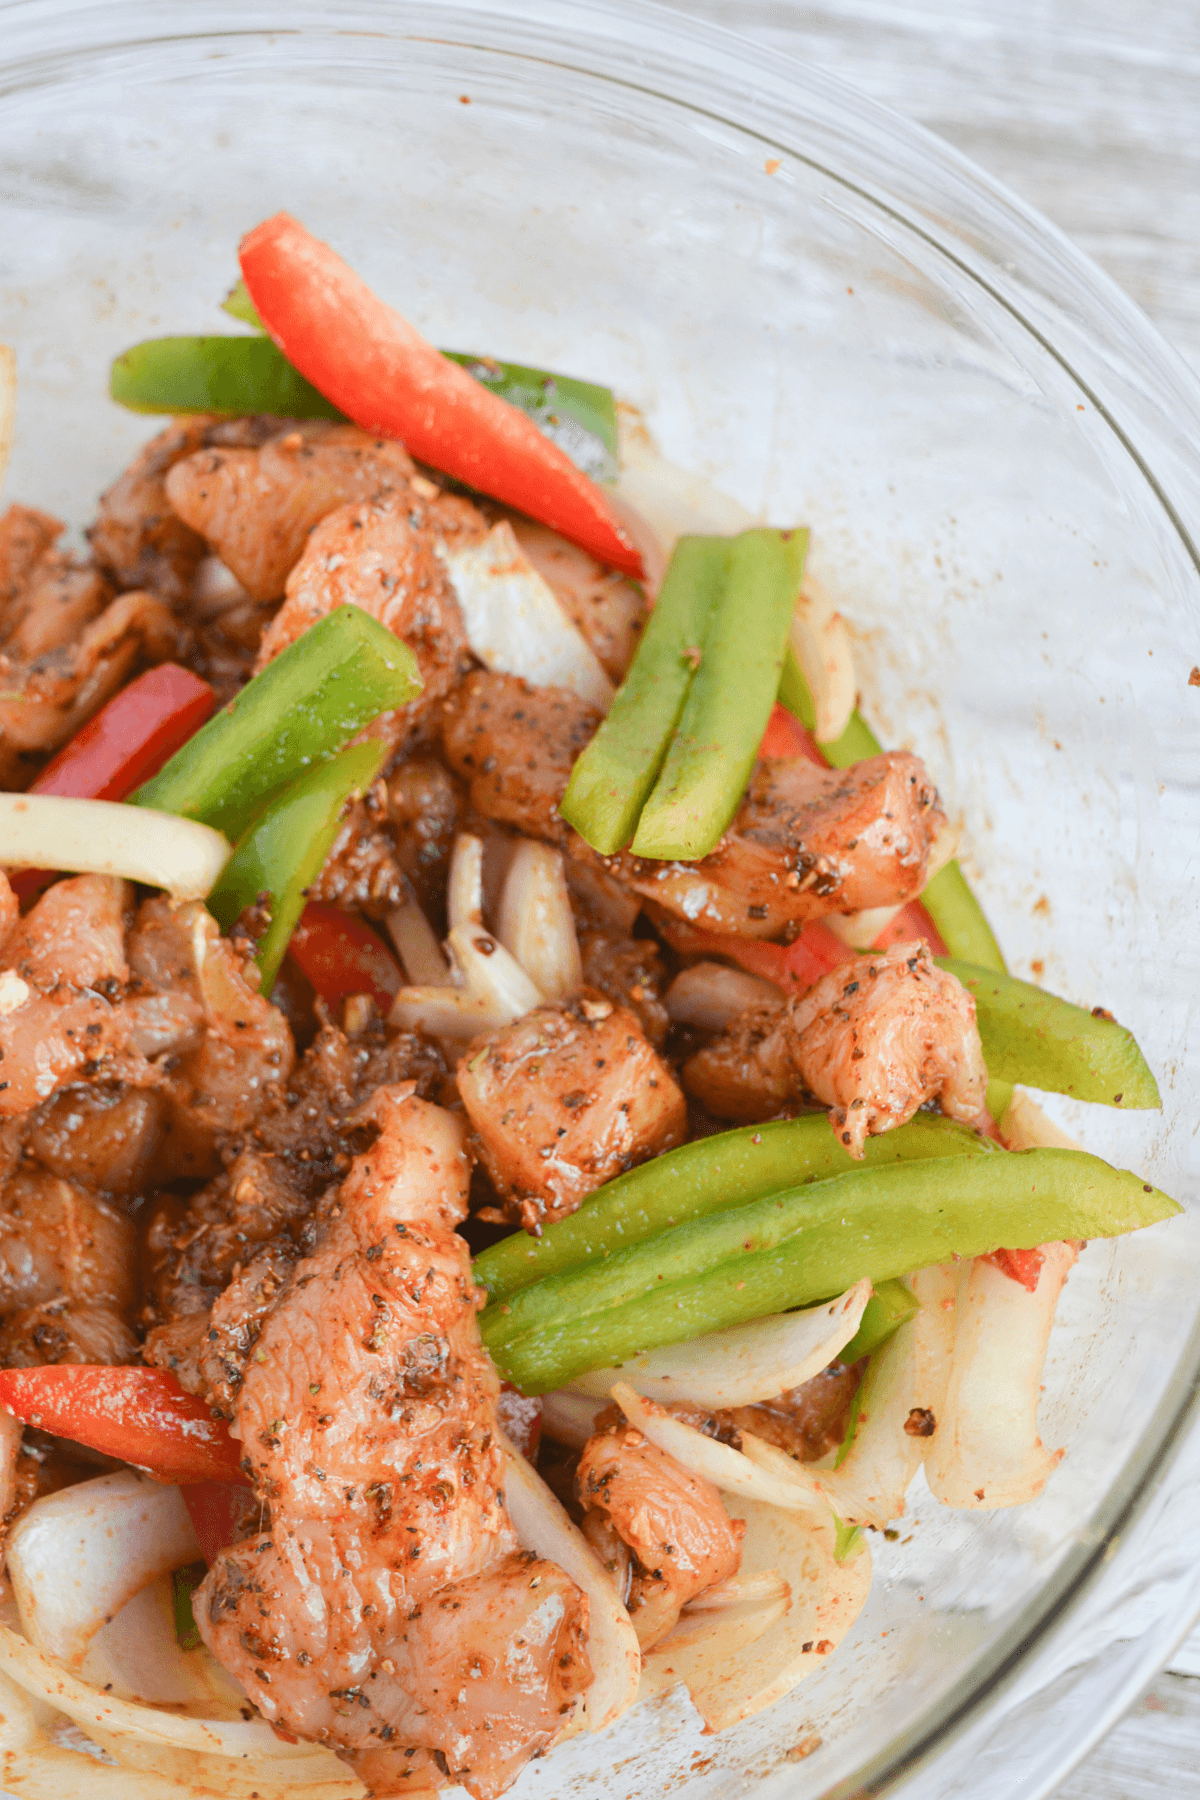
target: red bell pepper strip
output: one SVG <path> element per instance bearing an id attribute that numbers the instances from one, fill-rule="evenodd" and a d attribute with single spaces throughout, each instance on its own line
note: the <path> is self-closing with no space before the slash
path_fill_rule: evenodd
<path id="1" fill-rule="evenodd" d="M 119 692 L 61 749 L 30 786 L 31 793 L 116 801 L 123 800 L 164 765 L 216 709 L 217 697 L 209 684 L 179 665 L 167 662 L 144 673 Z M 50 871 L 22 870 L 9 877 L 19 900 L 29 901 L 47 884 Z"/>
<path id="2" fill-rule="evenodd" d="M 1038 1247 L 1023 1249 L 998 1249 L 984 1259 L 1031 1292 L 1035 1291 L 1044 1259 L 1044 1250 Z"/>
<path id="3" fill-rule="evenodd" d="M 214 1481 L 240 1482 L 241 1447 L 222 1420 L 212 1418 L 210 1408 L 184 1390 L 169 1371 L 128 1366 L 65 1365 L 0 1370 L 0 1405 L 23 1422 L 120 1459 L 163 1482 L 178 1484 Z"/>
<path id="4" fill-rule="evenodd" d="M 804 993 L 829 971 L 855 958 L 856 952 L 836 937 L 820 920 L 808 922 L 794 942 L 788 945 L 706 931 L 660 915 L 655 920 L 657 929 L 677 951 L 686 954 L 724 957 L 775 985 L 788 995 Z"/>
<path id="5" fill-rule="evenodd" d="M 289 953 L 320 998 L 333 1007 L 353 995 L 368 994 L 386 1015 L 402 983 L 400 968 L 383 941 L 365 920 L 326 903 L 308 902 L 290 941 Z"/>
<path id="6" fill-rule="evenodd" d="M 790 711 L 776 703 L 759 748 L 759 756 L 767 759 L 805 757 L 819 767 L 825 768 L 829 766 L 811 734 Z"/>
<path id="7" fill-rule="evenodd" d="M 221 1551 L 233 1543 L 247 1511 L 259 1505 L 252 1491 L 246 1483 L 221 1480 L 181 1485 L 181 1493 L 191 1519 L 204 1560 L 209 1566 Z"/>
<path id="8" fill-rule="evenodd" d="M 918 899 L 904 905 L 874 941 L 872 948 L 883 951 L 898 943 L 908 942 L 915 938 L 924 939 L 933 955 L 947 955 L 943 941 L 931 917 Z"/>
<path id="9" fill-rule="evenodd" d="M 266 329 L 284 355 L 318 391 L 366 431 L 402 441 L 415 457 L 557 530 L 613 568 L 640 579 L 643 575 L 642 559 L 605 495 L 524 413 L 489 390 L 441 353 L 375 294 L 333 250 L 284 212 L 259 224 L 241 240 L 238 253 L 245 284 Z"/>

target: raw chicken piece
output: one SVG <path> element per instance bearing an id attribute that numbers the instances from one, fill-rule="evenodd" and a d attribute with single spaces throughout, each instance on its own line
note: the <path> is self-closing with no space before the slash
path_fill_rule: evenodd
<path id="1" fill-rule="evenodd" d="M 0 1333 L 0 1358 L 5 1366 L 29 1366 L 45 1362 L 122 1362 L 131 1360 L 137 1346 L 125 1318 L 135 1295 L 135 1239 L 132 1225 L 119 1211 L 98 1197 L 27 1162 L 5 1185 L 0 1213 L 0 1311 L 7 1315 Z"/>
<path id="2" fill-rule="evenodd" d="M 144 1350 L 148 1361 L 175 1370 L 184 1386 L 229 1413 L 231 1407 L 217 1389 L 232 1377 L 225 1366 L 224 1334 L 239 1329 L 232 1302 L 223 1309 L 220 1342 L 208 1339 L 210 1310 L 242 1266 L 250 1293 L 260 1288 L 265 1276 L 314 1246 L 313 1212 L 319 1199 L 345 1172 L 372 1129 L 359 1113 L 377 1087 L 415 1081 L 422 1097 L 438 1091 L 446 1068 L 433 1045 L 376 1022 L 353 1040 L 329 1024 L 321 1030 L 287 1083 L 268 1097 L 250 1132 L 224 1171 L 185 1206 L 163 1203 L 148 1233 L 150 1302 L 144 1316 L 152 1328 Z M 222 1367 L 207 1364 L 209 1342 Z"/>
<path id="3" fill-rule="evenodd" d="M 906 1122 L 928 1100 L 938 1100 L 947 1116 L 971 1125 L 981 1121 L 987 1080 L 972 998 L 953 975 L 936 968 L 924 943 L 919 940 L 865 956 L 824 976 L 804 997 L 750 1011 L 687 1063 L 682 1076 L 689 1091 L 717 1116 L 746 1120 L 764 1118 L 797 1104 L 807 1092 L 831 1107 L 831 1124 L 850 1155 L 861 1157 L 864 1140 Z"/>
<path id="4" fill-rule="evenodd" d="M 355 1752 L 393 1751 L 395 1781 L 433 1761 L 482 1800 L 502 1792 L 527 1758 L 551 1743 L 590 1676 L 584 1645 L 587 1603 L 561 1570 L 519 1550 L 503 1504 L 503 1457 L 494 1427 L 498 1380 L 478 1340 L 468 1251 L 453 1227 L 465 1214 L 469 1169 L 456 1119 L 401 1088 L 379 1088 L 365 1112 L 380 1134 L 323 1206 L 316 1243 L 266 1310 L 238 1386 L 234 1425 L 245 1446 L 245 1466 L 271 1511 L 271 1528 L 218 1556 L 195 1599 L 202 1636 L 270 1721 L 289 1731 Z"/>
<path id="5" fill-rule="evenodd" d="M 899 903 L 915 897 L 924 883 L 929 847 L 945 818 L 921 761 L 909 752 L 889 752 L 841 770 L 820 770 L 804 757 L 766 760 L 757 764 L 734 822 L 712 854 L 695 863 L 657 862 L 623 853 L 602 859 L 562 822 L 557 810 L 574 762 L 600 723 L 595 711 L 563 689 L 529 689 L 513 678 L 477 672 L 456 691 L 443 712 L 443 741 L 451 766 L 470 783 L 470 802 L 480 813 L 562 846 L 569 855 L 601 868 L 631 890 L 695 926 L 750 937 L 771 937 L 821 915 Z"/>
<path id="6" fill-rule="evenodd" d="M 49 754 L 61 747 L 142 664 L 152 664 L 182 653 L 187 635 L 160 600 L 145 592 L 126 593 L 113 600 L 111 586 L 97 571 L 52 548 L 63 526 L 47 516 L 22 507 L 10 507 L 0 519 L 0 764 L 0 786 L 23 789 Z"/>
<path id="7" fill-rule="evenodd" d="M 280 421 L 260 418 L 225 420 L 213 415 L 197 415 L 175 420 L 148 442 L 131 464 L 101 498 L 97 520 L 87 533 L 95 560 L 121 588 L 146 588 L 175 605 L 187 600 L 199 565 L 206 553 L 205 539 L 178 515 L 167 497 L 166 476 L 177 462 L 207 447 L 255 445 L 279 429 Z"/>
<path id="8" fill-rule="evenodd" d="M 479 1141 L 481 1158 L 505 1204 L 505 1212 L 529 1231 L 576 1210 L 581 1200 L 609 1178 L 685 1140 L 686 1103 L 668 1068 L 649 1045 L 634 1015 L 586 989 L 580 998 L 559 1006 L 541 1006 L 495 1034 L 473 1041 L 457 1068 L 458 1089 Z"/>
<path id="9" fill-rule="evenodd" d="M 878 1134 L 907 1121 L 927 1100 L 936 1099 L 947 1116 L 965 1124 L 977 1124 L 983 1117 L 987 1078 L 975 1016 L 975 1001 L 953 974 L 937 969 L 923 940 L 917 940 L 862 958 L 848 970 L 833 970 L 802 998 L 789 1003 L 796 1064 L 805 1087 L 831 1108 L 831 1123 L 844 1146 L 858 1158 L 867 1134 Z"/>
<path id="10" fill-rule="evenodd" d="M 636 1430 L 622 1423 L 591 1437 L 582 1452 L 577 1475 L 577 1493 L 585 1511 L 584 1530 L 597 1542 L 596 1524 L 603 1520 L 631 1550 L 635 1560 L 628 1600 L 629 1613 L 643 1653 L 661 1640 L 677 1623 L 682 1606 L 705 1591 L 737 1574 L 745 1525 L 727 1516 L 716 1487 L 686 1470 Z"/>
<path id="11" fill-rule="evenodd" d="M 477 670 L 460 685 L 443 707 L 443 741 L 450 765 L 469 785 L 470 804 L 485 817 L 516 826 L 523 834 L 567 847 L 574 835 L 559 816 L 557 810 L 574 762 L 599 727 L 600 713 L 566 689 L 534 687 L 518 677 Z"/>
<path id="12" fill-rule="evenodd" d="M 176 514 L 208 544 L 253 599 L 266 602 L 281 598 L 288 575 L 300 558 L 310 531 L 329 513 L 348 503 L 379 498 L 395 491 L 406 501 L 415 467 L 401 443 L 373 438 L 355 426 L 316 421 L 286 426 L 259 448 L 204 449 L 177 462 L 166 478 L 166 493 Z"/>
<path id="13" fill-rule="evenodd" d="M 449 535 L 471 530 L 476 515 L 466 502 L 443 496 L 432 506 L 414 497 L 390 495 L 376 501 L 344 506 L 327 515 L 314 529 L 300 559 L 288 577 L 284 604 L 264 633 L 256 667 L 261 669 L 321 617 L 350 602 L 374 616 L 412 649 L 424 684 L 421 694 L 406 705 L 374 721 L 368 731 L 397 745 L 406 739 L 466 670 L 468 653 L 462 614 L 435 545 Z"/>
<path id="14" fill-rule="evenodd" d="M 765 1120 L 795 1109 L 803 1099 L 803 1084 L 796 1064 L 787 1003 L 779 999 L 751 1007 L 737 1017 L 716 1039 L 689 1059 L 681 1070 L 684 1086 L 714 1118 L 748 1123 Z"/>

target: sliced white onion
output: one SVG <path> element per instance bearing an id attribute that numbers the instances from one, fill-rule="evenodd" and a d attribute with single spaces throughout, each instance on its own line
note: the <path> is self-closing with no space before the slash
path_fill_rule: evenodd
<path id="1" fill-rule="evenodd" d="M 720 1032 L 745 1010 L 767 1003 L 779 1004 L 779 986 L 744 971 L 706 960 L 689 967 L 676 976 L 664 996 L 665 1007 L 672 1022 Z"/>
<path id="2" fill-rule="evenodd" d="M 747 1456 L 689 1426 L 653 1402 L 643 1399 L 628 1384 L 617 1382 L 610 1392 L 627 1419 L 650 1441 L 692 1473 L 708 1481 L 724 1493 L 816 1517 L 827 1517 L 829 1509 L 820 1494 L 801 1485 L 799 1481 L 782 1480 L 756 1466 Z"/>
<path id="3" fill-rule="evenodd" d="M 22 1627 L 30 1642 L 72 1666 L 81 1665 L 91 1637 L 149 1582 L 200 1557 L 199 1545 L 179 1489 L 127 1470 L 73 1486 L 37 1500 L 15 1525 L 8 1539 L 7 1561 Z"/>
<path id="4" fill-rule="evenodd" d="M 83 1728 L 87 1735 L 128 1765 L 183 1782 L 185 1794 L 209 1780 L 209 1792 L 244 1796 L 271 1783 L 286 1784 L 287 1795 L 304 1796 L 311 1784 L 342 1783 L 332 1790 L 324 1784 L 312 1797 L 366 1793 L 346 1780 L 347 1770 L 329 1749 L 308 1742 L 286 1743 L 262 1720 L 197 1719 L 130 1701 L 97 1690 L 10 1629 L 0 1626 L 0 1671 L 26 1692 L 45 1700 Z M 125 1774 L 125 1788 L 110 1791 L 128 1795 L 170 1793 L 160 1787 L 142 1789 Z M 96 1790 L 80 1785 L 79 1793 L 90 1796 Z"/>
<path id="5" fill-rule="evenodd" d="M 4 479 L 11 451 L 15 428 L 17 383 L 16 354 L 10 346 L 0 344 L 0 492 L 3 488 Z"/>
<path id="6" fill-rule="evenodd" d="M 14 1507 L 17 1496 L 16 1485 L 17 1463 L 23 1432 L 23 1424 L 11 1414 L 0 1408 L 0 1519 L 5 1518 Z M 4 975 L 0 975 L 0 984 L 4 983 Z"/>
<path id="7" fill-rule="evenodd" d="M 805 677 L 814 704 L 815 718 L 814 735 L 819 744 L 836 740 L 845 729 L 856 704 L 856 683 L 852 647 L 846 624 L 819 583 L 810 575 L 805 576 L 801 586 L 790 632 L 790 642 Z"/>
<path id="8" fill-rule="evenodd" d="M 139 1591 L 91 1640 L 79 1673 L 92 1687 L 131 1700 L 170 1707 L 197 1717 L 239 1718 L 246 1704 L 246 1694 L 204 1645 L 184 1651 L 176 1636 L 172 1578 L 165 1574 Z"/>
<path id="9" fill-rule="evenodd" d="M 182 900 L 206 897 L 231 855 L 229 842 L 220 832 L 191 820 L 120 803 L 49 795 L 0 794 L 0 866 L 37 867 L 80 873 L 112 874 L 163 889 Z"/>
<path id="10" fill-rule="evenodd" d="M 481 839 L 469 833 L 459 833 L 455 840 L 449 869 L 447 892 L 447 920 L 449 928 L 470 927 L 483 928 L 483 844 Z"/>
<path id="11" fill-rule="evenodd" d="M 593 1434 L 595 1419 L 607 1404 L 607 1397 L 600 1399 L 567 1388 L 550 1392 L 542 1396 L 542 1432 L 555 1441 L 573 1448 L 582 1448 Z"/>
<path id="12" fill-rule="evenodd" d="M 638 1393 L 664 1404 L 677 1399 L 717 1410 L 748 1405 L 775 1397 L 802 1384 L 827 1366 L 855 1334 L 873 1287 L 865 1279 L 837 1299 L 802 1312 L 772 1316 L 632 1357 L 620 1367 L 575 1376 L 571 1387 L 591 1395 L 611 1394 L 615 1383 L 624 1382 Z"/>
<path id="13" fill-rule="evenodd" d="M 983 1258 L 975 1259 L 960 1286 L 953 1359 L 943 1411 L 926 1458 L 926 1476 L 934 1496 L 948 1506 L 989 1510 L 1024 1503 L 1039 1494 L 1064 1452 L 1046 1450 L 1037 1433 L 1037 1413 L 1043 1367 L 1058 1298 L 1078 1252 L 1073 1244 L 1053 1243 L 1042 1246 L 1044 1259 L 1034 1293 Z"/>
<path id="14" fill-rule="evenodd" d="M 777 1594 L 714 1614 L 688 1609 L 676 1629 L 647 1654 L 639 1695 L 646 1699 L 683 1682 L 709 1731 L 718 1732 L 776 1703 L 807 1675 L 818 1670 L 852 1626 L 868 1595 L 872 1563 L 867 1550 L 841 1564 L 835 1559 L 836 1528 L 827 1508 L 820 1517 L 809 1518 L 749 1500 L 727 1502 L 727 1510 L 746 1524 L 738 1582 L 751 1584 L 764 1575 L 785 1578 L 791 1593 L 785 1606 Z"/>
<path id="15" fill-rule="evenodd" d="M 823 921 L 841 941 L 856 949 L 869 949 L 876 941 L 880 934 L 903 908 L 903 903 L 861 910 L 855 913 L 827 915 Z M 959 834 L 956 827 L 945 824 L 930 846 L 926 867 L 926 884 L 951 860 L 957 849 Z"/>
<path id="16" fill-rule="evenodd" d="M 480 1033 L 500 1029 L 544 1003 L 545 997 L 515 958 L 483 923 L 483 843 L 469 833 L 456 838 L 451 864 L 448 897 L 449 932 L 446 943 L 449 980 L 400 989 L 389 1016 L 393 1025 L 462 1043 Z"/>
<path id="17" fill-rule="evenodd" d="M 559 1566 L 584 1593 L 588 1602 L 588 1652 L 594 1677 L 584 1697 L 588 1728 L 595 1732 L 612 1723 L 637 1697 L 642 1657 L 629 1616 L 616 1591 L 613 1580 L 586 1539 L 540 1477 L 501 1433 L 506 1459 L 505 1502 L 521 1545 Z"/>
<path id="18" fill-rule="evenodd" d="M 688 533 L 733 534 L 758 522 L 744 507 L 701 476 L 685 471 L 665 460 L 659 453 L 638 409 L 624 402 L 618 402 L 618 446 L 621 471 L 614 489 L 618 499 L 628 504 L 653 533 L 659 547 L 661 569 L 668 563 L 678 537 Z M 654 570 L 648 570 L 655 588 Z"/>
<path id="19" fill-rule="evenodd" d="M 410 885 L 405 881 L 406 903 L 392 910 L 387 917 L 388 928 L 402 961 L 406 978 L 415 987 L 444 987 L 452 984 L 452 976 L 436 934 Z"/>
<path id="20" fill-rule="evenodd" d="M 549 845 L 521 839 L 513 853 L 503 887 L 497 922 L 497 935 L 502 945 L 512 954 L 547 1000 L 559 1002 L 578 992 L 583 980 L 582 964 L 561 852 Z"/>
<path id="21" fill-rule="evenodd" d="M 492 671 L 522 676 L 536 685 L 564 687 L 604 712 L 611 704 L 614 688 L 587 640 L 564 611 L 552 589 L 521 550 L 508 520 L 499 522 L 481 541 L 437 548 L 446 565 L 462 613 L 470 649 Z"/>
<path id="22" fill-rule="evenodd" d="M 740 1573 L 704 1591 L 685 1604 L 684 1611 L 688 1613 L 723 1611 L 736 1606 L 790 1598 L 790 1585 L 777 1568 L 772 1568 L 750 1575 Z"/>

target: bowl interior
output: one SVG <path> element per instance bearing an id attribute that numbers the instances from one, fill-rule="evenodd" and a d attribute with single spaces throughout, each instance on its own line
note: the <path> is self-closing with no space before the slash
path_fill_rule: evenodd
<path id="1" fill-rule="evenodd" d="M 963 859 L 1015 972 L 1133 1025 L 1163 1088 L 1162 1115 L 1055 1106 L 1091 1150 L 1141 1170 L 1186 1203 L 1197 1189 L 1192 781 L 1186 761 L 1199 696 L 1189 690 L 1200 586 L 1188 544 L 1153 481 L 1154 429 L 1132 444 L 1105 404 L 1105 357 L 1088 358 L 1089 304 L 1062 263 L 1069 357 L 985 273 L 995 254 L 954 219 L 950 164 L 832 84 L 795 80 L 786 124 L 769 129 L 717 81 L 704 107 L 654 63 L 665 27 L 652 8 L 527 6 L 525 25 L 444 5 L 290 9 L 287 30 L 257 29 L 254 11 L 193 10 L 122 4 L 43 13 L 0 54 L 0 336 L 18 349 L 21 410 L 5 494 L 86 524 L 98 494 L 154 427 L 106 400 L 107 362 L 138 337 L 222 328 L 239 233 L 280 207 L 305 219 L 435 341 L 597 378 L 643 408 L 665 455 L 708 476 L 769 522 L 812 526 L 812 565 L 852 623 L 864 708 L 885 743 L 919 750 L 965 829 Z M 1143 1483 L 1193 1370 L 1197 1229 L 1191 1218 L 1085 1252 L 1067 1287 L 1052 1345 L 1040 1430 L 1068 1453 L 1039 1502 L 1009 1514 L 953 1514 L 915 1492 L 898 1539 L 872 1537 L 876 1582 L 858 1626 L 828 1665 L 768 1714 L 714 1740 L 679 1695 L 640 1710 L 604 1740 L 576 1740 L 524 1774 L 518 1793 L 729 1794 L 736 1776 L 795 1796 L 890 1779 L 949 1708 L 985 1694 L 1003 1659 L 1036 1637 Z M 888 142 L 925 188 L 942 230 L 889 190 Z M 1056 254 L 1047 232 L 1012 215 L 1006 228 L 1033 262 Z M 682 65 L 693 26 L 673 21 Z M 819 1752 L 786 1760 L 818 1734 Z"/>

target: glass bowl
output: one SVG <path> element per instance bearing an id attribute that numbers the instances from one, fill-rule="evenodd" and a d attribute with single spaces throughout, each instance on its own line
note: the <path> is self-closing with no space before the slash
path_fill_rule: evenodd
<path id="1" fill-rule="evenodd" d="M 239 233 L 280 206 L 299 214 L 435 340 L 601 379 L 643 408 L 663 450 L 774 523 L 812 525 L 814 565 L 854 626 L 864 707 L 886 743 L 918 747 L 966 829 L 964 859 L 1015 970 L 1086 1004 L 1103 1003 L 1135 1028 L 1163 1087 L 1161 1116 L 1055 1107 L 1100 1154 L 1139 1168 L 1187 1203 L 1197 1194 L 1197 872 L 1198 566 L 1200 399 L 1194 380 L 1127 300 L 1066 241 L 945 146 L 820 73 L 635 0 L 532 0 L 456 5 L 436 0 L 101 0 L 12 0 L 0 9 L 0 336 L 19 352 L 20 415 L 6 492 L 80 523 L 151 426 L 106 401 L 107 361 L 136 338 L 172 330 L 219 330 Z M 1047 1372 L 1041 1434 L 1068 1453 L 1038 1503 L 1010 1513 L 953 1514 L 914 1491 L 899 1540 L 872 1539 L 877 1574 L 868 1607 L 831 1662 L 768 1714 L 713 1739 L 678 1692 L 528 1768 L 521 1796 L 780 1795 L 1045 1795 L 1151 1677 L 1200 1608 L 1200 1440 L 1190 1416 L 1200 1358 L 1196 1214 L 1086 1252 L 1066 1288 Z"/>

